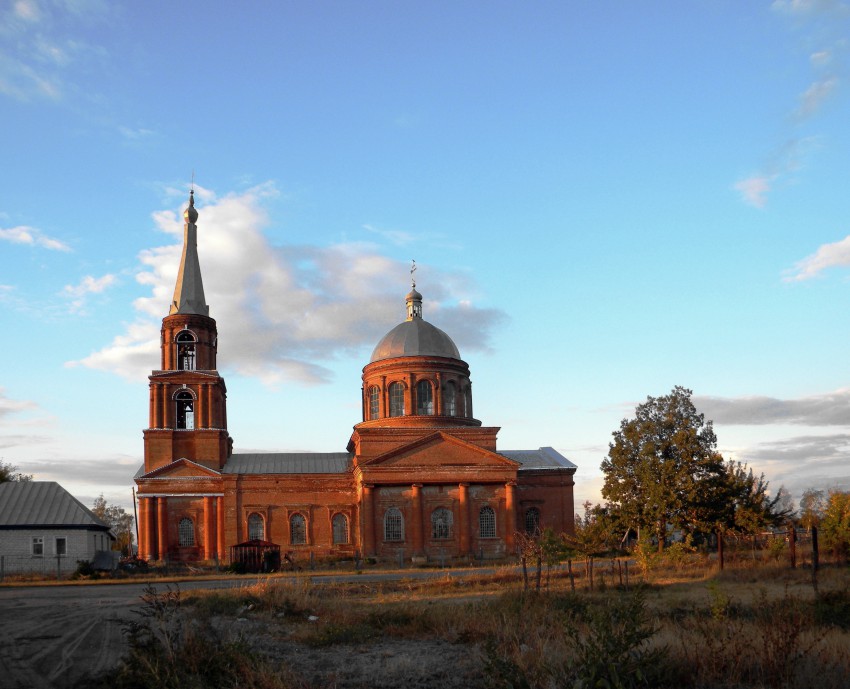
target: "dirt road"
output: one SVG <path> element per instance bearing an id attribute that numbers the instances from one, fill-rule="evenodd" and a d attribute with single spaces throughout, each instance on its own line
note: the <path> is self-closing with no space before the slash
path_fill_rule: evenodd
<path id="1" fill-rule="evenodd" d="M 122 627 L 134 617 L 133 610 L 138 607 L 145 584 L 96 584 L 83 586 L 0 587 L 0 686 L 4 689 L 48 689 L 70 687 L 82 677 L 111 670 L 117 665 L 126 648 Z M 253 582 L 242 580 L 223 580 L 182 584 L 181 588 L 215 588 L 245 585 Z"/>

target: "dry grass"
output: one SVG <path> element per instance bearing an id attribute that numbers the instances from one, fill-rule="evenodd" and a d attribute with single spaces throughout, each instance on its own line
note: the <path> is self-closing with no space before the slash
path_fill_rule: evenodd
<path id="1" fill-rule="evenodd" d="M 511 569 L 459 579 L 447 577 L 313 586 L 307 579 L 270 579 L 235 590 L 182 592 L 179 613 L 194 620 L 188 645 L 180 651 L 201 658 L 204 652 L 202 629 L 211 630 L 215 646 L 251 657 L 251 675 L 235 685 L 232 674 L 218 685 L 207 677 L 205 686 L 268 686 L 322 689 L 369 686 L 393 686 L 544 689 L 565 686 L 720 688 L 739 687 L 845 687 L 850 668 L 850 571 L 835 566 L 821 571 L 816 593 L 809 570 L 791 570 L 773 562 L 756 566 L 742 561 L 719 573 L 707 560 L 696 558 L 629 577 L 630 587 L 620 586 L 620 566 L 608 563 L 596 574 L 593 592 L 581 568 L 575 567 L 572 583 L 563 571 L 553 572 L 542 592 L 523 591 L 519 574 Z"/>

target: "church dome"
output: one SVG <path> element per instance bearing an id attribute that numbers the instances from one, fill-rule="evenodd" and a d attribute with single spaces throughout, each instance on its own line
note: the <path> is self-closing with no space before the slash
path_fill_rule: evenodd
<path id="1" fill-rule="evenodd" d="M 373 351 L 370 363 L 392 358 L 416 356 L 433 356 L 460 359 L 459 350 L 447 333 L 422 319 L 422 295 L 414 288 L 406 295 L 407 311 L 407 319 L 395 327 L 382 338 Z"/>
<path id="2" fill-rule="evenodd" d="M 399 357 L 418 356 L 433 356 L 460 359 L 459 351 L 452 339 L 443 331 L 420 318 L 415 318 L 399 324 L 383 337 L 373 351 L 370 362 Z"/>

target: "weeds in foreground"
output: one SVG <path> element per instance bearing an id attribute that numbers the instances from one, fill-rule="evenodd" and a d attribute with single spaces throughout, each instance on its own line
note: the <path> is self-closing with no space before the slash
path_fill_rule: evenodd
<path id="1" fill-rule="evenodd" d="M 131 621 L 125 629 L 130 650 L 117 671 L 107 676 L 86 679 L 78 686 L 96 689 L 228 689 L 239 687 L 247 689 L 291 689 L 294 685 L 285 675 L 271 668 L 269 664 L 255 654 L 241 641 L 227 641 L 220 638 L 211 628 L 187 617 L 181 609 L 181 595 L 179 589 L 169 587 L 163 592 L 158 592 L 152 585 L 144 589 L 138 620 Z"/>
<path id="2" fill-rule="evenodd" d="M 184 594 L 177 590 L 147 591 L 140 616 L 128 633 L 130 652 L 118 675 L 85 686 L 142 689 L 157 687 L 247 687 L 264 688 L 337 686 L 333 674 L 369 645 L 391 642 L 394 654 L 401 644 L 421 668 L 446 661 L 437 654 L 424 654 L 434 640 L 464 645 L 493 689 L 549 689 L 553 687 L 628 689 L 647 687 L 687 689 L 778 688 L 844 689 L 850 670 L 850 596 L 847 570 L 830 571 L 819 594 L 813 594 L 803 571 L 779 578 L 769 565 L 755 587 L 749 583 L 755 568 L 733 578 L 730 573 L 705 581 L 627 591 L 610 586 L 604 593 L 570 593 L 568 582 L 545 594 L 511 588 L 497 595 L 457 597 L 453 589 L 435 589 L 430 599 L 416 585 L 399 581 L 385 588 L 363 583 L 326 587 L 272 580 L 237 590 Z M 299 667 L 294 659 L 314 653 L 336 664 L 317 674 L 315 666 Z M 312 685 L 269 663 L 286 656 L 287 666 L 312 677 Z M 412 674 L 410 683 L 423 687 L 447 687 Z M 253 630 L 245 638 L 226 636 L 236 628 Z M 256 622 L 251 627 L 234 624 L 247 618 Z M 266 634 L 263 643 L 255 646 L 258 634 Z M 422 597 L 410 600 L 411 587 Z M 361 686 L 370 684 L 366 673 Z"/>
<path id="3" fill-rule="evenodd" d="M 644 593 L 639 590 L 628 596 L 609 596 L 600 604 L 589 608 L 577 602 L 572 596 L 560 598 L 561 604 L 556 607 L 560 614 L 559 624 L 549 629 L 549 652 L 546 656 L 528 655 L 529 639 L 541 639 L 540 634 L 529 634 L 528 625 L 523 625 L 523 635 L 510 635 L 501 645 L 491 642 L 487 646 L 487 664 L 491 685 L 496 688 L 515 689 L 523 687 L 552 686 L 572 687 L 576 689 L 603 687 L 610 689 L 633 689 L 659 685 L 666 649 L 649 647 L 649 642 L 658 629 L 647 608 Z"/>

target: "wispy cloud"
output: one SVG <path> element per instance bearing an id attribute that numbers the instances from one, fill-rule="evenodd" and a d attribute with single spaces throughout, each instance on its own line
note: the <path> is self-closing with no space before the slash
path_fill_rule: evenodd
<path id="1" fill-rule="evenodd" d="M 368 232 L 379 236 L 387 240 L 396 245 L 406 245 L 415 241 L 416 237 L 412 233 L 400 230 L 391 230 L 378 228 L 369 224 L 364 224 L 362 227 Z"/>
<path id="2" fill-rule="evenodd" d="M 6 229 L 0 228 L 0 240 L 6 241 L 15 244 L 35 246 L 51 250 L 67 252 L 71 250 L 69 246 L 60 240 L 49 237 L 45 235 L 37 229 L 27 226 L 18 226 Z"/>
<path id="3" fill-rule="evenodd" d="M 789 113 L 788 122 L 789 130 L 786 142 L 777 146 L 767 157 L 767 162 L 755 172 L 737 181 L 733 186 L 743 202 L 757 208 L 766 208 L 769 195 L 773 192 L 794 173 L 801 169 L 801 160 L 807 139 L 800 137 L 796 131 L 799 126 L 813 119 L 840 88 L 846 71 L 845 59 L 848 45 L 845 35 L 849 27 L 850 9 L 845 3 L 835 0 L 776 0 L 772 5 L 773 10 L 789 17 L 800 33 L 805 44 L 820 43 L 819 49 L 809 52 L 809 63 L 814 72 L 812 82 L 797 96 L 797 105 Z"/>
<path id="4" fill-rule="evenodd" d="M 131 142 L 136 142 L 147 139 L 154 135 L 154 131 L 150 129 L 142 127 L 135 127 L 119 126 L 118 130 L 122 137 Z"/>
<path id="5" fill-rule="evenodd" d="M 325 247 L 272 245 L 262 231 L 268 223 L 263 204 L 266 198 L 278 194 L 273 184 L 263 184 L 243 193 L 220 196 L 196 186 L 196 196 L 212 199 L 199 207 L 198 242 L 206 297 L 218 325 L 221 345 L 220 361 L 231 370 L 271 385 L 287 380 L 315 383 L 328 380 L 331 374 L 324 363 L 340 356 L 367 353 L 380 337 L 404 317 L 402 299 L 407 287 L 409 264 L 383 255 L 370 243 L 346 243 Z M 159 328 L 173 292 L 182 244 L 181 213 L 175 209 L 153 213 L 158 229 L 174 238 L 174 243 L 142 251 L 136 280 L 150 292 L 133 303 L 138 318 L 108 345 L 84 359 L 67 364 L 106 370 L 134 380 L 144 379 L 159 362 Z M 491 332 L 505 316 L 497 310 L 479 308 L 463 300 L 470 289 L 463 276 L 447 275 L 422 265 L 419 272 L 427 319 L 450 332 L 463 353 L 464 349 L 487 349 Z"/>
<path id="6" fill-rule="evenodd" d="M 717 423 L 729 425 L 759 425 L 786 424 L 812 426 L 850 426 L 850 388 L 843 388 L 832 392 L 796 399 L 785 400 L 763 396 L 752 396 L 733 398 L 705 396 L 694 397 L 694 403 L 701 412 Z"/>
<path id="7" fill-rule="evenodd" d="M 771 182 L 773 178 L 762 175 L 756 175 L 749 178 L 743 179 L 737 182 L 734 186 L 736 190 L 740 193 L 744 201 L 750 205 L 758 208 L 762 208 L 766 205 L 767 199 L 767 195 L 771 188 Z"/>
<path id="8" fill-rule="evenodd" d="M 10 48 L 0 51 L 0 93 L 20 101 L 44 100 L 61 101 L 68 90 L 67 84 L 74 81 L 67 68 L 92 56 L 101 56 L 102 48 L 91 45 L 81 38 L 86 29 L 112 12 L 108 5 L 100 0 L 77 0 L 73 2 L 40 0 L 15 0 L 0 7 L 0 49 L 5 44 Z"/>
<path id="9" fill-rule="evenodd" d="M 783 485 L 795 496 L 799 497 L 808 488 L 850 490 L 850 433 L 820 435 L 810 434 L 757 443 L 751 446 L 736 449 L 734 453 L 721 448 L 725 455 L 746 461 L 758 471 L 763 471 L 770 480 L 772 488 Z"/>
<path id="10" fill-rule="evenodd" d="M 80 313 L 85 307 L 88 295 L 102 293 L 108 288 L 112 286 L 116 283 L 116 276 L 113 274 L 107 274 L 99 278 L 91 276 L 86 276 L 76 285 L 66 285 L 63 290 L 64 295 L 72 299 L 69 307 L 72 313 Z"/>
<path id="11" fill-rule="evenodd" d="M 838 78 L 834 75 L 823 79 L 815 81 L 800 96 L 800 104 L 794 115 L 795 119 L 799 120 L 803 120 L 813 116 L 821 107 L 835 90 L 839 83 Z"/>
<path id="12" fill-rule="evenodd" d="M 829 268 L 839 266 L 850 266 L 850 235 L 836 242 L 821 245 L 814 253 L 798 262 L 794 267 L 787 272 L 783 279 L 787 282 L 797 282 L 814 278 Z"/>
<path id="13" fill-rule="evenodd" d="M 11 415 L 22 411 L 36 408 L 36 404 L 32 401 L 18 400 L 10 399 L 6 394 L 4 388 L 0 388 L 0 421 Z"/>

